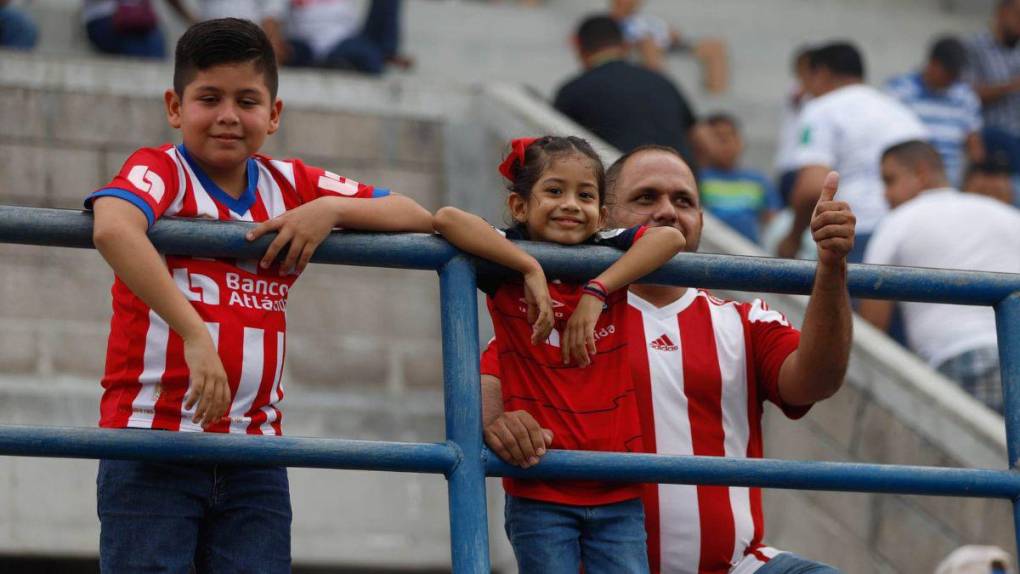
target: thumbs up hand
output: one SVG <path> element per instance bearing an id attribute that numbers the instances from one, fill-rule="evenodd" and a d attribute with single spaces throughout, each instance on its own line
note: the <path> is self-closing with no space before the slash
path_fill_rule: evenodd
<path id="1" fill-rule="evenodd" d="M 853 248 L 855 231 L 856 218 L 846 202 L 834 200 L 838 189 L 839 177 L 838 172 L 830 171 L 825 178 L 820 196 L 813 213 L 810 226 L 813 238 L 818 248 L 818 259 L 821 264 L 841 264 Z"/>

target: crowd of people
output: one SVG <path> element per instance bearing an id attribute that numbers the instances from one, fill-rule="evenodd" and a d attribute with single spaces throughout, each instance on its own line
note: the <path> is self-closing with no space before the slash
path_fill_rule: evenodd
<path id="1" fill-rule="evenodd" d="M 475 215 L 448 206 L 432 215 L 408 198 L 296 161 L 255 155 L 281 122 L 278 64 L 360 70 L 374 75 L 399 62 L 399 0 L 373 0 L 364 21 L 346 0 L 275 2 L 202 1 L 197 16 L 178 0 L 167 0 L 192 25 L 176 45 L 173 86 L 165 95 L 167 118 L 183 142 L 135 151 L 116 175 L 85 201 L 94 214 L 94 244 L 117 275 L 100 421 L 101 427 L 280 435 L 286 299 L 292 285 L 332 229 L 437 232 L 459 248 L 519 272 L 517 279 L 482 281 L 496 334 L 481 358 L 484 436 L 491 450 L 509 463 L 531 468 L 550 448 L 762 458 L 762 412 L 767 401 L 795 420 L 841 389 L 853 338 L 846 264 L 856 262 L 1020 272 L 1020 212 L 1011 205 L 1020 138 L 1014 106 L 1020 101 L 1020 0 L 1000 1 L 991 31 L 965 43 L 947 36 L 937 39 L 920 71 L 891 79 L 883 90 L 868 86 L 862 53 L 848 41 L 804 47 L 793 60 L 798 85 L 787 102 L 775 181 L 742 164 L 741 121 L 732 112 L 699 116 L 662 69 L 661 56 L 684 45 L 679 34 L 622 1 L 580 23 L 576 47 L 583 71 L 556 92 L 555 107 L 625 153 L 607 168 L 587 141 L 571 135 L 514 139 L 498 172 L 506 179 L 511 226 L 497 230 Z M 506 479 L 506 530 L 522 572 L 644 572 L 833 573 L 831 566 L 765 545 L 761 493 L 757 488 Z M 101 566 L 104 573 L 141 569 L 285 572 L 290 570 L 290 503 L 286 469 L 101 460 L 97 484 Z M 698 251 L 705 209 L 752 241 L 760 242 L 785 209 L 789 228 L 775 247 L 782 256 L 801 255 L 806 242 L 819 265 L 801 330 L 763 301 L 723 301 L 701 288 L 631 284 L 680 252 Z M 994 410 L 1003 408 L 993 318 L 987 309 L 909 304 L 901 313 L 908 345 Z M 164 215 L 252 222 L 248 240 L 276 234 L 258 262 L 157 255 L 145 231 Z M 83 15 L 91 42 L 102 51 L 162 58 L 164 40 L 149 1 L 86 0 Z M 624 252 L 617 262 L 589 282 L 577 284 L 551 277 L 510 239 L 615 247 Z M 859 301 L 859 313 L 882 329 L 895 323 L 889 302 Z M 726 84 L 711 46 L 702 49 L 706 87 Z M 248 285 L 269 294 L 255 307 L 240 295 Z M 5 35 L 11 11 L 1 4 Z"/>
<path id="2" fill-rule="evenodd" d="M 1020 273 L 1020 197 L 1012 188 L 1020 176 L 1020 47 L 1020 1 L 1000 0 L 989 30 L 965 41 L 949 36 L 936 37 L 920 69 L 891 78 L 879 89 L 868 84 L 864 56 L 851 41 L 835 41 L 802 47 L 792 59 L 796 83 L 784 104 L 773 179 L 741 162 L 743 147 L 739 118 L 728 112 L 699 116 L 672 80 L 634 51 L 635 44 L 627 39 L 627 27 L 611 13 L 587 17 L 577 29 L 577 52 L 583 71 L 562 85 L 553 102 L 557 109 L 625 153 L 647 143 L 674 147 L 697 173 L 703 207 L 747 239 L 782 257 L 813 257 L 814 248 L 807 236 L 826 174 L 835 169 L 840 175 L 840 198 L 853 208 L 857 234 L 847 261 Z M 994 318 L 990 309 L 908 304 L 898 309 L 888 302 L 864 302 L 859 304 L 865 318 L 902 341 L 937 369 L 997 411 L 1002 409 Z M 946 191 L 938 209 L 923 209 L 924 218 L 904 216 L 939 194 Z M 948 234 L 930 235 L 935 230 L 957 229 L 953 250 L 942 245 Z M 964 212 L 974 214 L 965 223 L 959 219 Z M 902 144 L 907 151 L 888 154 Z M 913 192 L 897 192 L 904 184 Z M 907 175 L 895 171 L 905 165 Z"/>

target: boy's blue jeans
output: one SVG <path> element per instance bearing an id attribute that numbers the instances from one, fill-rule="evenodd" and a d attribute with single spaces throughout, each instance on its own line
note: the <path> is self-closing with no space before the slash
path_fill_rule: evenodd
<path id="1" fill-rule="evenodd" d="M 97 479 L 98 511 L 101 524 L 100 547 L 100 568 L 102 573 L 155 572 L 172 574 L 205 573 L 290 573 L 290 545 L 291 509 L 287 473 L 284 467 L 196 465 L 131 461 L 101 460 Z"/>
<path id="2" fill-rule="evenodd" d="M 640 499 L 599 506 L 571 506 L 516 497 L 507 495 L 505 509 L 505 527 L 516 557 L 520 573 L 576 574 L 583 563 L 585 574 L 629 574 L 649 572 L 643 506 Z"/>
<path id="3" fill-rule="evenodd" d="M 782 553 L 772 559 L 765 565 L 758 570 L 756 574 L 840 574 L 840 571 L 826 564 L 813 561 L 792 553 Z"/>

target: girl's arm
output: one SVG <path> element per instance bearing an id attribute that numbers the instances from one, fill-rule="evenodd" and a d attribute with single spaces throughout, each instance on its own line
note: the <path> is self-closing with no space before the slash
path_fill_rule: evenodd
<path id="1" fill-rule="evenodd" d="M 202 319 L 174 283 L 165 264 L 147 236 L 147 219 L 138 208 L 124 200 L 112 197 L 99 197 L 94 203 L 94 222 L 93 239 L 95 246 L 117 275 L 129 289 L 164 320 L 183 339 L 186 364 L 190 372 L 190 385 L 184 408 L 189 409 L 197 404 L 193 421 L 204 426 L 217 422 L 226 414 L 231 401 L 231 395 L 225 371 L 210 334 Z"/>
<path id="2" fill-rule="evenodd" d="M 671 227 L 657 227 L 648 229 L 613 265 L 593 280 L 603 285 L 608 294 L 626 286 L 658 268 L 682 250 L 686 244 L 685 236 L 678 230 Z M 564 364 L 569 364 L 572 360 L 584 367 L 591 363 L 590 356 L 595 354 L 594 327 L 603 308 L 603 301 L 594 295 L 584 294 L 581 298 L 576 309 L 568 321 L 561 342 L 561 347 Z"/>
<path id="3" fill-rule="evenodd" d="M 480 217 L 453 207 L 443 207 L 437 211 L 433 219 L 434 229 L 454 246 L 468 253 L 488 260 L 521 273 L 524 277 L 525 293 L 528 304 L 528 319 L 533 328 L 532 344 L 539 344 L 547 339 L 553 327 L 553 315 L 547 282 L 540 264 L 530 255 L 512 243 Z"/>

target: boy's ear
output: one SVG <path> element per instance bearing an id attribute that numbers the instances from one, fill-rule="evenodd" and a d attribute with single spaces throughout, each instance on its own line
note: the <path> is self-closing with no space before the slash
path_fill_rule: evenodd
<path id="1" fill-rule="evenodd" d="M 508 196 L 507 203 L 510 214 L 516 223 L 525 223 L 527 219 L 527 200 L 519 194 L 512 191 Z"/>
<path id="2" fill-rule="evenodd" d="M 276 98 L 271 107 L 269 125 L 268 134 L 274 134 L 279 128 L 281 116 L 283 109 L 283 102 L 280 98 Z"/>
<path id="3" fill-rule="evenodd" d="M 168 122 L 173 128 L 178 129 L 181 127 L 181 103 L 180 98 L 173 89 L 167 89 L 164 94 L 164 99 Z"/>

